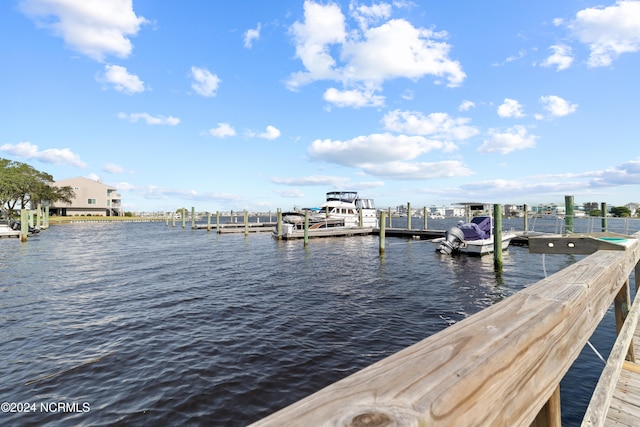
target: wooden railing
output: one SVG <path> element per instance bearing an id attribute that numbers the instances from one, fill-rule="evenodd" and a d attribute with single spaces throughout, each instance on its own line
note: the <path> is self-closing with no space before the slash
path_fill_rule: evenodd
<path id="1" fill-rule="evenodd" d="M 623 320 L 629 310 L 622 301 L 628 297 L 629 278 L 640 257 L 637 233 L 625 250 L 600 250 L 496 304 L 452 326 L 323 389 L 253 424 L 257 426 L 472 426 L 560 426 L 560 382 L 615 299 L 619 319 Z"/>

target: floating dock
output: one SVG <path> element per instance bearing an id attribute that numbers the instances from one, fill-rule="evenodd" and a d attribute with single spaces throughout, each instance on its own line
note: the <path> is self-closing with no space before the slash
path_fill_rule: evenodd
<path id="1" fill-rule="evenodd" d="M 197 229 L 214 230 L 221 234 L 240 233 L 248 232 L 251 233 L 259 233 L 272 232 L 277 223 L 249 223 L 245 225 L 244 223 L 227 223 L 225 224 L 197 224 L 192 228 Z"/>

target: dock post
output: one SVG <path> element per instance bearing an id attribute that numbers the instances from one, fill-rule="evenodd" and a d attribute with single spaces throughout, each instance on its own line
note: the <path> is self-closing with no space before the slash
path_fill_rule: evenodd
<path id="1" fill-rule="evenodd" d="M 614 298 L 614 312 L 616 323 L 616 335 L 619 335 L 630 310 L 631 305 L 630 292 L 630 281 L 627 279 L 622 287 Z M 633 341 L 627 350 L 625 360 L 635 363 L 636 362 Z"/>
<path id="2" fill-rule="evenodd" d="M 380 223 L 379 238 L 379 251 L 380 255 L 383 255 L 385 251 L 385 220 L 386 220 L 385 216 L 386 216 L 384 211 L 381 211 L 379 225 Z"/>
<path id="3" fill-rule="evenodd" d="M 602 202 L 601 205 L 601 212 L 602 218 L 601 222 L 602 232 L 606 232 L 608 227 L 607 222 L 607 206 L 606 202 Z"/>
<path id="4" fill-rule="evenodd" d="M 248 211 L 246 210 L 244 210 L 244 232 L 245 236 L 248 236 Z"/>
<path id="5" fill-rule="evenodd" d="M 49 228 L 49 214 L 50 216 L 49 205 L 45 206 L 44 223 L 44 228 L 47 229 Z"/>
<path id="6" fill-rule="evenodd" d="M 37 205 L 36 229 L 41 230 L 42 226 L 42 206 L 39 202 Z"/>
<path id="7" fill-rule="evenodd" d="M 573 233 L 574 229 L 574 196 L 565 196 L 565 229 L 567 233 Z"/>
<path id="8" fill-rule="evenodd" d="M 388 227 L 391 228 L 392 228 L 392 218 L 391 209 L 389 206 L 388 211 Z"/>
<path id="9" fill-rule="evenodd" d="M 494 213 L 493 211 L 494 222 L 493 226 L 494 254 L 494 269 L 500 271 L 501 271 L 503 266 L 502 247 L 502 210 L 500 204 L 494 204 L 493 207 Z"/>
<path id="10" fill-rule="evenodd" d="M 359 227 L 362 228 L 363 226 L 363 208 L 359 208 Z"/>
<path id="11" fill-rule="evenodd" d="M 191 228 L 194 229 L 195 229 L 195 207 L 192 206 L 191 209 Z"/>
<path id="12" fill-rule="evenodd" d="M 411 230 L 411 206 L 410 202 L 407 202 L 407 229 L 410 230 Z"/>
<path id="13" fill-rule="evenodd" d="M 277 239 L 280 240 L 282 239 L 282 213 L 281 208 L 278 208 L 277 211 L 276 215 L 277 219 L 276 218 L 277 223 L 276 225 Z"/>
<path id="14" fill-rule="evenodd" d="M 175 212 L 172 212 L 171 216 L 172 218 L 172 227 L 175 228 L 176 226 Z"/>
<path id="15" fill-rule="evenodd" d="M 209 212 L 207 212 L 207 231 L 210 232 L 211 228 L 211 213 Z"/>
<path id="16" fill-rule="evenodd" d="M 186 209 L 184 208 L 182 208 L 182 214 L 181 212 L 182 222 L 182 228 L 185 229 L 186 227 Z"/>
<path id="17" fill-rule="evenodd" d="M 164 213 L 165 219 L 165 223 L 168 228 L 169 225 L 169 217 L 168 212 L 165 211 Z"/>
<path id="18" fill-rule="evenodd" d="M 28 224 L 28 212 L 27 210 L 23 208 L 20 212 L 21 212 L 20 234 L 20 238 L 21 242 L 25 242 L 27 241 L 28 229 L 29 225 Z"/>
<path id="19" fill-rule="evenodd" d="M 220 212 L 218 211 L 216 211 L 216 230 L 219 234 L 220 230 Z"/>
<path id="20" fill-rule="evenodd" d="M 34 214 L 33 210 L 30 209 L 26 212 L 28 212 L 28 224 L 29 228 L 33 228 L 34 226 Z"/>
<path id="21" fill-rule="evenodd" d="M 427 231 L 427 207 L 424 207 L 423 210 L 423 219 L 424 223 L 423 226 L 423 230 Z"/>
<path id="22" fill-rule="evenodd" d="M 308 245 L 308 241 L 309 235 L 308 237 L 309 221 L 309 211 L 307 210 L 305 211 L 304 230 L 304 247 L 307 247 Z"/>
<path id="23" fill-rule="evenodd" d="M 528 232 L 528 205 L 526 204 L 523 205 L 524 214 L 523 219 L 524 217 L 523 229 L 525 236 Z"/>

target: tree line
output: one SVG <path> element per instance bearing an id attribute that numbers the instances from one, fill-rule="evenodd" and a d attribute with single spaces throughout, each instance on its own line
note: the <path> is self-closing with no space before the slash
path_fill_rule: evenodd
<path id="1" fill-rule="evenodd" d="M 50 174 L 38 170 L 27 164 L 0 158 L 0 211 L 9 218 L 17 217 L 17 209 L 24 209 L 28 207 L 34 209 L 39 203 L 43 205 L 59 202 L 70 204 L 75 196 L 73 189 L 69 186 L 60 187 L 53 185 L 54 179 Z"/>

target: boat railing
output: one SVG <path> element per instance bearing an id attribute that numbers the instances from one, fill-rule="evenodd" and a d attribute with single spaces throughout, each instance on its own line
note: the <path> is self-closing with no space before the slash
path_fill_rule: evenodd
<path id="1" fill-rule="evenodd" d="M 566 233 L 568 229 L 572 229 L 573 233 L 612 232 L 621 234 L 630 235 L 640 231 L 640 218 L 630 217 L 577 217 L 569 218 L 569 228 L 567 224 L 568 217 L 552 217 L 544 216 L 533 216 L 529 222 L 528 231 L 561 234 Z"/>
<path id="2" fill-rule="evenodd" d="M 253 426 L 312 425 L 360 426 L 369 425 L 494 426 L 561 425 L 560 382 L 582 350 L 614 301 L 616 322 L 624 322 L 630 306 L 629 280 L 640 259 L 639 232 L 629 238 L 624 250 L 599 250 L 503 300 L 421 341 L 367 367 L 257 422 Z M 636 273 L 636 289 L 640 279 Z"/>

